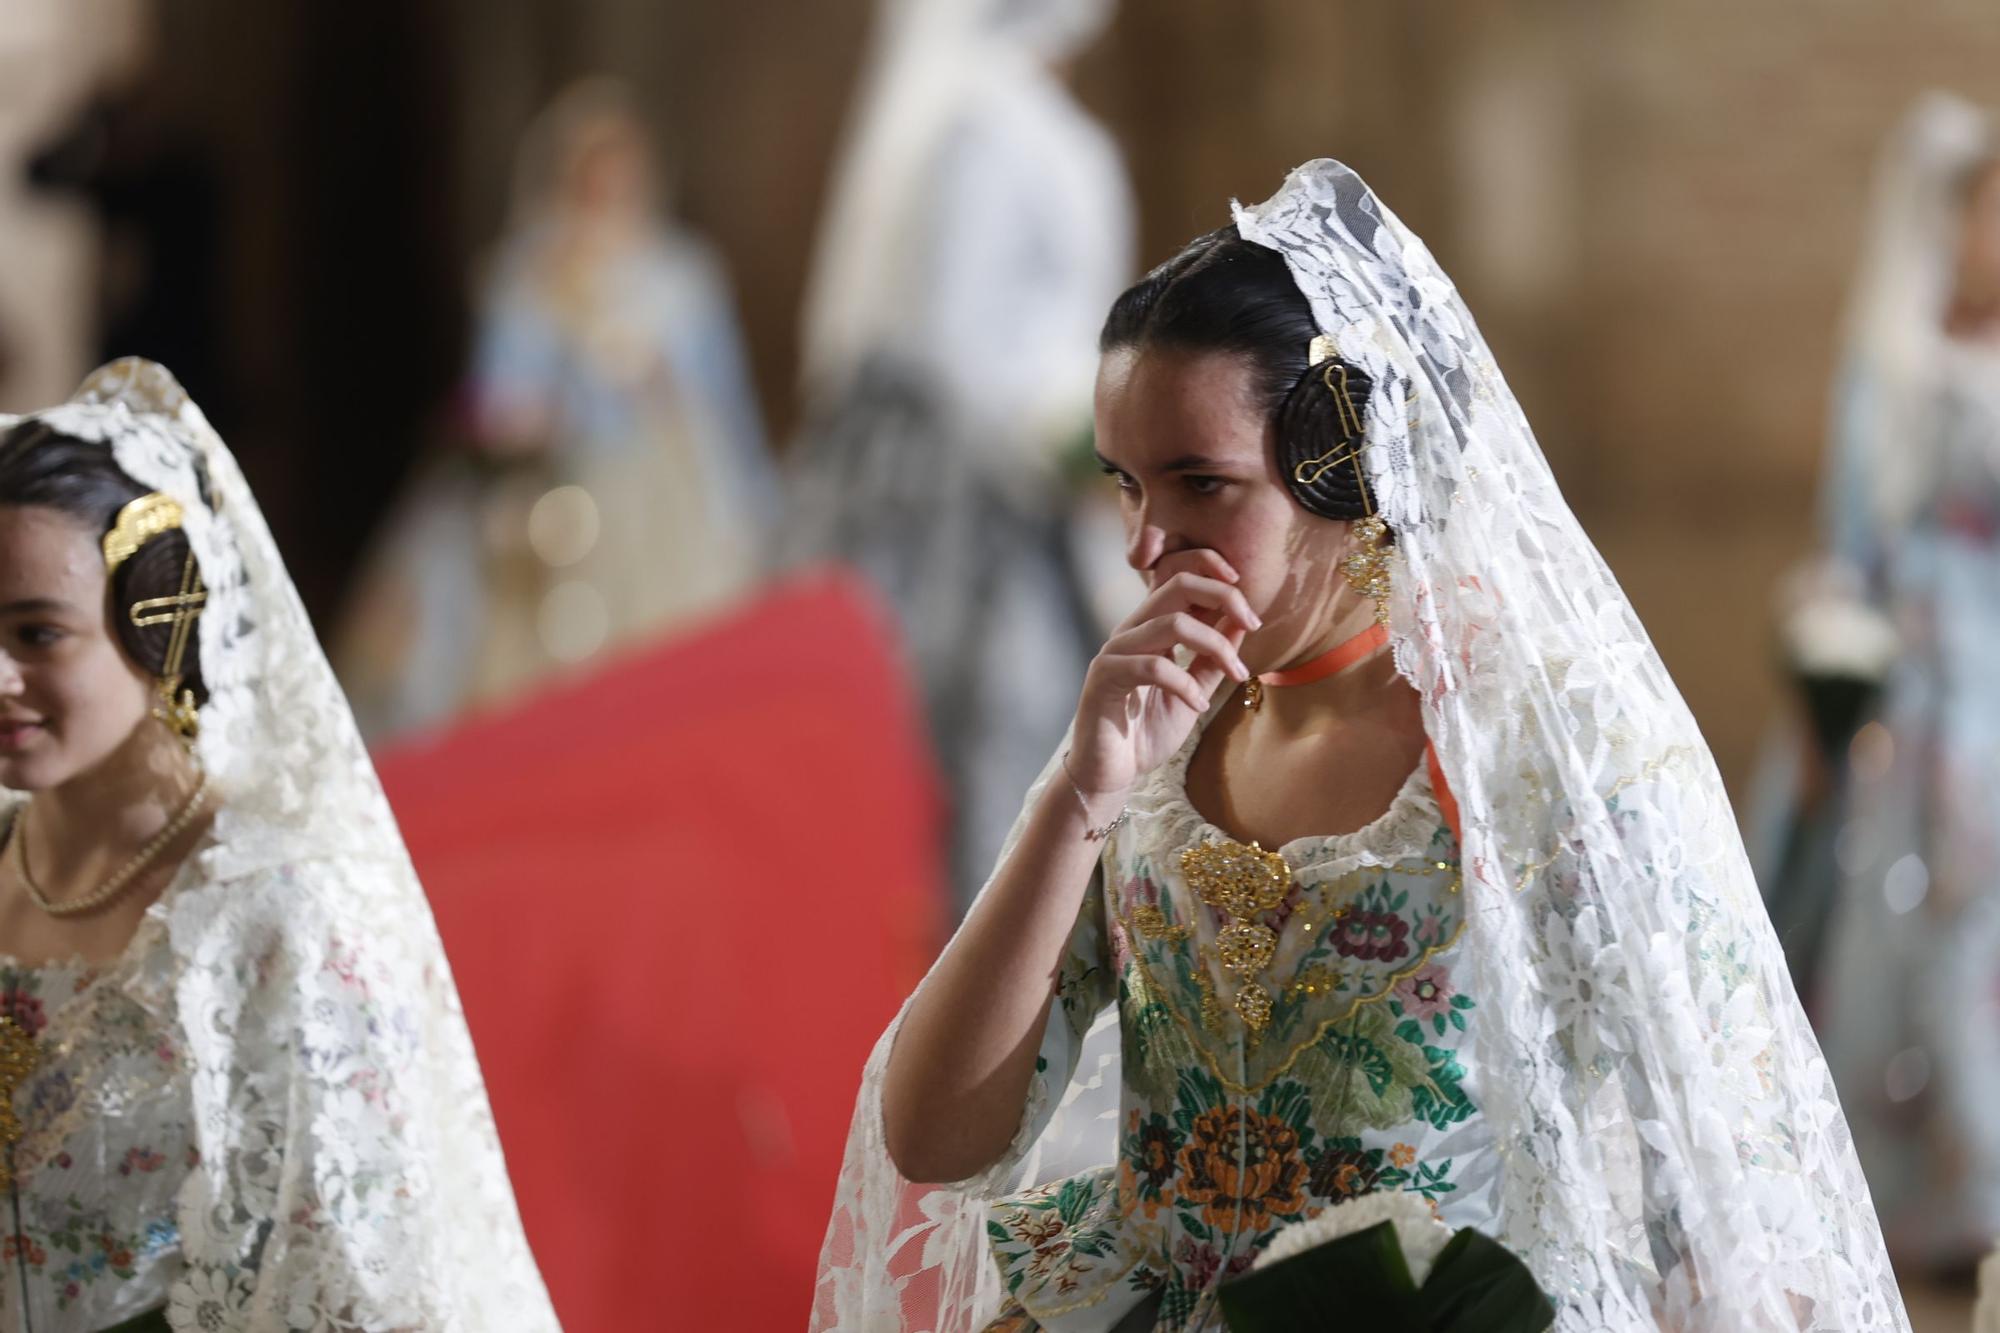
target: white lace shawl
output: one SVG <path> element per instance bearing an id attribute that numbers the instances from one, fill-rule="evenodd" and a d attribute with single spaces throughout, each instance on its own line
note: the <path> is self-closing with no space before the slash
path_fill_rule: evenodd
<path id="1" fill-rule="evenodd" d="M 1283 254 L 1321 329 L 1372 378 L 1364 459 L 1397 543 L 1391 630 L 1397 665 L 1423 697 L 1426 728 L 1460 811 L 1468 922 L 1462 965 L 1486 1007 L 1472 1050 L 1502 1166 L 1498 1239 L 1521 1255 L 1559 1305 L 1558 1333 L 1737 1333 L 1907 1330 L 1906 1317 L 1827 1068 L 1794 993 L 1708 748 L 1622 591 L 1567 507 L 1520 409 L 1457 292 L 1426 249 L 1346 166 L 1322 159 L 1296 169 L 1273 199 L 1235 214 L 1244 237 Z M 814 1328 L 976 1330 L 998 1300 L 976 1198 L 902 1182 L 882 1147 L 880 1092 L 893 1027 L 868 1065 L 826 1244 Z M 1070 1086 L 1117 1081 L 1115 1045 Z M 1058 1141 L 1080 1130 L 1062 1106 L 1041 1137 Z"/>
<path id="2" fill-rule="evenodd" d="M 187 1055 L 199 1154 L 178 1197 L 184 1269 L 169 1298 L 172 1325 L 212 1333 L 346 1333 L 356 1329 L 534 1333 L 558 1327 L 520 1223 L 476 1059 L 433 920 L 350 714 L 236 462 L 180 387 L 161 367 L 129 358 L 95 372 L 71 402 L 37 416 L 68 435 L 109 442 L 120 466 L 139 483 L 178 498 L 210 598 L 199 623 L 203 673 L 210 691 L 198 754 L 222 797 L 211 835 L 158 909 L 172 946 L 171 974 L 137 973 L 128 983 L 143 1004 L 175 1006 Z"/>

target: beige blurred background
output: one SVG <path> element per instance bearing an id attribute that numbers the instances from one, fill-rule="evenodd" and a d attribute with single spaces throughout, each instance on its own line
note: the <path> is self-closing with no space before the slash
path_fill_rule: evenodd
<path id="1" fill-rule="evenodd" d="M 1126 153 L 1141 206 L 1141 254 L 1150 263 L 1224 218 L 1229 196 L 1262 197 L 1297 160 L 1330 153 L 1355 164 L 1422 235 L 1464 287 L 1579 513 L 1630 590 L 1739 794 L 1774 697 L 1767 605 L 1774 574 L 1808 544 L 1831 357 L 1873 156 L 1892 120 L 1921 88 L 1943 85 L 1980 100 L 2000 72 L 2000 8 L 1982 0 L 1746 7 L 1717 0 L 1474 0 L 1386 5 L 1315 0 L 1149 0 L 1125 5 L 1112 34 L 1076 70 L 1083 99 L 1111 125 Z M 449 395 L 462 358 L 467 275 L 501 221 L 519 131 L 552 92 L 579 74 L 603 70 L 635 81 L 666 143 L 682 212 L 724 251 L 776 441 L 794 420 L 795 318 L 818 210 L 872 13 L 866 0 L 438 0 L 400 5 L 264 5 L 251 0 L 179 0 L 152 17 L 158 132 L 199 145 L 223 183 L 219 379 L 207 388 L 263 486 L 317 615 L 331 613 L 365 534 Z M 131 0 L 10 0 L 11 49 L 24 68 L 45 43 L 84 85 Z M 89 355 L 43 349 L 7 364 L 0 406 L 25 407 L 55 391 Z M 35 343 L 18 323 L 0 286 L 0 340 Z M 93 275 L 57 243 L 55 270 L 86 286 Z M 59 90 L 14 113 L 50 122 Z M 42 305 L 74 324 L 78 301 Z"/>

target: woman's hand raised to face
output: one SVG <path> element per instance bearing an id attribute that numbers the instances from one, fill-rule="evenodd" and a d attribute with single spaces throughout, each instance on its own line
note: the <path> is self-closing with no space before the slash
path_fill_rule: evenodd
<path id="1" fill-rule="evenodd" d="M 1250 675 L 1237 653 L 1246 635 L 1262 624 L 1236 586 L 1237 572 L 1216 552 L 1204 549 L 1169 557 L 1180 568 L 1156 587 L 1112 634 L 1087 670 L 1074 728 L 1069 764 L 1071 778 L 1096 810 L 1099 797 L 1108 805 L 1124 796 L 1139 778 L 1169 758 L 1183 744 L 1223 681 L 1245 682 Z M 1176 661 L 1176 650 L 1184 646 L 1194 654 L 1185 667 Z"/>

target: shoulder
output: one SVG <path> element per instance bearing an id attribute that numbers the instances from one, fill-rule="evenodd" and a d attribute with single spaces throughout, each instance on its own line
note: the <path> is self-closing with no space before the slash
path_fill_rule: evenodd
<path id="1" fill-rule="evenodd" d="M 253 983 L 314 970 L 339 955 L 364 950 L 387 956 L 410 944 L 410 926 L 420 924 L 419 936 L 435 939 L 421 893 L 408 867 L 328 856 L 282 861 L 227 877 L 196 878 L 176 892 L 167 907 L 167 925 L 175 952 L 184 963 L 231 974 Z"/>

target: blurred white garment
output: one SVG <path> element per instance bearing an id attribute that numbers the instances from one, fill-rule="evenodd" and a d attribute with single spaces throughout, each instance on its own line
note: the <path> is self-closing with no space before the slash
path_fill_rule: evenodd
<path id="1" fill-rule="evenodd" d="M 1057 68 L 1096 35 L 1111 12 L 1105 0 L 887 0 L 819 243 L 802 328 L 807 427 L 796 458 L 781 562 L 845 559 L 873 577 L 896 609 L 954 799 L 951 872 L 962 902 L 984 881 L 1023 791 L 1069 720 L 1084 670 L 1102 637 L 1093 589 L 1113 578 L 1102 542 L 1078 543 L 1058 467 L 1089 435 L 1099 326 L 1133 271 L 1134 204 L 1113 140 L 1073 99 Z"/>
<path id="2" fill-rule="evenodd" d="M 1819 817 L 1817 883 L 1794 886 L 1821 899 L 1830 918 L 1820 972 L 1819 1033 L 1891 1244 L 1908 1261 L 1955 1270 L 1986 1251 L 2000 1222 L 2000 928 L 2000 696 L 1991 687 L 1991 661 L 2000 648 L 2000 348 L 1954 339 L 1946 323 L 1959 284 L 1967 193 L 2000 147 L 1990 115 L 1957 99 L 1934 93 L 1921 100 L 1889 143 L 1878 174 L 1874 216 L 1850 308 L 1847 353 L 1836 389 L 1833 452 L 1824 502 L 1825 545 L 1897 631 L 1900 651 L 1883 679 L 1875 719 L 1838 746 L 1844 789 Z"/>

